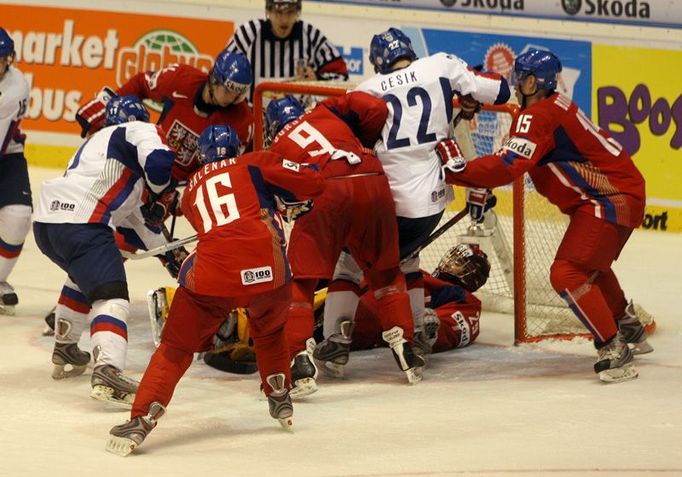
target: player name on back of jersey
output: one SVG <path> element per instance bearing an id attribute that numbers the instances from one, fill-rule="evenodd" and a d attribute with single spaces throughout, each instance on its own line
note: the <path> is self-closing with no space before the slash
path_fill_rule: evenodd
<path id="1" fill-rule="evenodd" d="M 419 82 L 416 71 L 399 71 L 389 75 L 385 78 L 381 80 L 380 84 L 382 91 L 387 91 L 396 87 Z"/>
<path id="2" fill-rule="evenodd" d="M 229 165 L 235 165 L 237 162 L 236 158 L 230 158 L 208 163 L 196 170 L 194 174 L 189 178 L 187 185 L 187 190 L 191 191 L 196 184 L 207 175 L 212 172 L 223 168 Z"/>

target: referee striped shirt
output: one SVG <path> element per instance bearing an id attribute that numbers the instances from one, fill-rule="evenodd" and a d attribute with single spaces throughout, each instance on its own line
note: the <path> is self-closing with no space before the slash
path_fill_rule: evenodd
<path id="1" fill-rule="evenodd" d="M 296 22 L 291 33 L 287 38 L 281 39 L 273 34 L 270 21 L 263 19 L 253 19 L 239 26 L 235 32 L 233 37 L 226 47 L 229 51 L 238 51 L 244 53 L 250 61 L 255 85 L 270 80 L 281 81 L 296 78 L 296 67 L 300 60 L 317 72 L 326 65 L 341 58 L 339 51 L 316 26 L 301 20 Z M 339 72 L 330 71 L 323 73 L 318 73 L 318 78 L 325 80 L 344 80 L 348 78 L 347 71 Z M 253 86 L 249 96 L 253 98 Z"/>

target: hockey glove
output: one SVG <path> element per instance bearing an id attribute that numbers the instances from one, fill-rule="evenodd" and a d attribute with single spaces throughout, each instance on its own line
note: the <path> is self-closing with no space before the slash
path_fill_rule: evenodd
<path id="1" fill-rule="evenodd" d="M 106 117 L 106 106 L 108 102 L 112 97 L 117 95 L 110 87 L 104 87 L 91 101 L 87 103 L 78 110 L 75 117 L 81 128 L 81 137 L 84 138 L 92 134 L 103 127 Z"/>
<path id="2" fill-rule="evenodd" d="M 313 201 L 311 200 L 290 202 L 278 197 L 276 198 L 279 211 L 282 215 L 283 220 L 288 223 L 291 223 L 311 211 L 313 207 Z"/>
<path id="3" fill-rule="evenodd" d="M 454 173 L 459 173 L 465 169 L 467 162 L 463 155 L 461 150 L 455 139 L 448 138 L 437 143 L 435 150 L 441 162 L 444 175 L 446 171 L 450 171 Z"/>
<path id="4" fill-rule="evenodd" d="M 480 188 L 467 188 L 466 195 L 466 200 L 468 212 L 472 220 L 481 223 L 484 219 L 484 215 L 486 211 L 493 208 L 496 204 L 496 198 L 490 189 Z"/>
<path id="5" fill-rule="evenodd" d="M 183 262 L 189 255 L 188 251 L 183 247 L 180 247 L 166 252 L 162 255 L 156 255 L 172 277 L 172 278 L 177 279 Z"/>
<path id="6" fill-rule="evenodd" d="M 459 102 L 461 107 L 461 118 L 466 120 L 470 120 L 474 118 L 475 114 L 480 111 L 481 107 L 481 103 L 477 101 L 469 94 L 467 95 L 462 95 L 457 98 Z"/>
<path id="7" fill-rule="evenodd" d="M 163 224 L 166 218 L 177 208 L 178 192 L 174 189 L 170 189 L 155 197 L 153 194 L 149 194 L 149 199 L 146 203 L 142 205 L 140 209 L 145 221 L 145 225 L 151 228 L 158 228 Z"/>

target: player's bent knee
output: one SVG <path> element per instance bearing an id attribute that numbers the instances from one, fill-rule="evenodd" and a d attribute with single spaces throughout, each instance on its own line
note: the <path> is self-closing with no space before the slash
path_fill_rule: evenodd
<path id="1" fill-rule="evenodd" d="M 550 282 L 552 286 L 557 293 L 561 293 L 565 290 L 574 290 L 587 282 L 590 276 L 589 272 L 585 270 L 577 264 L 566 260 L 555 260 L 550 268 Z"/>
<path id="2" fill-rule="evenodd" d="M 90 293 L 88 297 L 93 304 L 95 301 L 100 300 L 121 299 L 129 302 L 129 294 L 126 282 L 115 281 L 102 284 L 98 286 Z"/>
<path id="3" fill-rule="evenodd" d="M 22 205 L 8 205 L 0 209 L 0 239 L 4 242 L 13 245 L 18 245 L 23 243 L 31 227 L 31 216 L 32 210 L 30 206 Z"/>

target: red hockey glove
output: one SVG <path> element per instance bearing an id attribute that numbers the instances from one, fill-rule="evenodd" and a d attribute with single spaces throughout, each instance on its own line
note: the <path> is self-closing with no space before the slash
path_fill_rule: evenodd
<path id="1" fill-rule="evenodd" d="M 111 97 L 118 95 L 110 87 L 104 87 L 91 101 L 87 103 L 78 110 L 75 117 L 82 129 L 81 134 L 83 138 L 92 134 L 103 127 L 106 117 L 106 106 Z"/>
<path id="2" fill-rule="evenodd" d="M 476 113 L 480 111 L 481 107 L 481 103 L 477 101 L 469 94 L 468 95 L 464 95 L 457 97 L 461 107 L 461 115 L 462 119 L 469 120 L 473 119 Z"/>
<path id="3" fill-rule="evenodd" d="M 444 170 L 448 170 L 455 173 L 461 172 L 466 166 L 467 162 L 464 158 L 460 148 L 456 141 L 450 138 L 449 139 L 445 139 L 438 142 L 435 148 L 436 153 L 441 161 L 442 167 Z"/>
<path id="4" fill-rule="evenodd" d="M 313 206 L 313 202 L 312 200 L 288 202 L 278 197 L 276 197 L 278 210 L 282 215 L 283 220 L 288 223 L 292 223 L 296 220 L 312 210 Z"/>
<path id="5" fill-rule="evenodd" d="M 177 279 L 179 273 L 183 262 L 187 258 L 189 254 L 187 250 L 183 247 L 180 247 L 166 252 L 162 255 L 157 255 L 157 256 L 163 265 L 168 271 L 172 278 Z"/>
<path id="6" fill-rule="evenodd" d="M 473 221 L 482 222 L 484 219 L 484 215 L 486 211 L 493 208 L 496 204 L 496 198 L 490 189 L 480 188 L 467 188 L 466 195 L 466 200 L 468 212 Z"/>

